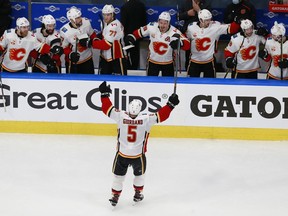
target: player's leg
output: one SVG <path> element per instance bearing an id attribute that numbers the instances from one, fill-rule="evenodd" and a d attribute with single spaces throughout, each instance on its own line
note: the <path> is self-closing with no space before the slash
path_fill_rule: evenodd
<path id="1" fill-rule="evenodd" d="M 123 157 L 118 153 L 117 153 L 114 159 L 112 170 L 112 171 L 114 174 L 112 184 L 112 198 L 110 199 L 109 200 L 112 206 L 116 206 L 118 202 L 118 200 L 121 194 L 123 187 L 123 183 L 125 179 L 125 175 L 126 175 L 129 163 L 129 159 Z"/>
<path id="2" fill-rule="evenodd" d="M 200 65 L 200 64 L 190 61 L 189 66 L 188 64 L 187 76 L 190 77 L 200 77 L 201 70 Z"/>
<path id="3" fill-rule="evenodd" d="M 80 74 L 95 74 L 94 69 L 93 59 L 91 57 L 90 59 L 82 63 L 77 65 L 77 73 Z"/>
<path id="4" fill-rule="evenodd" d="M 127 75 L 127 60 L 124 58 L 119 58 L 121 59 L 116 59 L 112 61 L 113 63 L 112 62 L 113 66 L 113 73 L 116 75 Z"/>
<path id="5" fill-rule="evenodd" d="M 147 74 L 149 76 L 158 76 L 160 71 L 160 66 L 156 64 L 149 61 L 148 63 Z"/>
<path id="6" fill-rule="evenodd" d="M 213 61 L 205 64 L 203 64 L 203 70 L 205 79 L 206 78 L 215 78 L 216 76 L 216 71 L 214 63 L 214 59 Z"/>
<path id="7" fill-rule="evenodd" d="M 174 74 L 174 65 L 172 62 L 171 64 L 163 65 L 161 65 L 162 76 L 172 76 L 173 78 Z"/>
<path id="8" fill-rule="evenodd" d="M 133 186 L 135 191 L 134 197 L 133 198 L 134 202 L 138 202 L 143 200 L 144 198 L 143 191 L 145 180 L 146 162 L 146 157 L 144 153 L 142 156 L 136 159 L 134 159 L 132 164 L 133 172 L 135 177 L 134 178 Z"/>

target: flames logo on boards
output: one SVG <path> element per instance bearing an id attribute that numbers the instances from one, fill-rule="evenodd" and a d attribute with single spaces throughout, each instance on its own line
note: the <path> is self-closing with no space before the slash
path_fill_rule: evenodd
<path id="1" fill-rule="evenodd" d="M 250 47 L 242 49 L 240 51 L 241 56 L 244 61 L 249 60 L 254 58 L 256 54 L 255 49 L 256 51 L 256 47 L 254 46 L 250 46 Z"/>
<path id="2" fill-rule="evenodd" d="M 160 42 L 153 42 L 153 49 L 156 53 L 160 55 L 164 55 L 166 53 L 168 46 L 166 43 Z"/>
<path id="3" fill-rule="evenodd" d="M 264 23 L 260 22 L 259 22 L 256 24 L 257 28 L 263 27 L 267 27 L 268 25 Z"/>
<path id="4" fill-rule="evenodd" d="M 13 48 L 9 50 L 9 56 L 10 60 L 20 61 L 24 58 L 26 51 L 24 48 L 16 49 L 17 48 Z"/>
<path id="5" fill-rule="evenodd" d="M 88 11 L 90 11 L 95 14 L 101 11 L 102 10 L 96 7 L 91 7 L 93 8 L 88 8 Z"/>
<path id="6" fill-rule="evenodd" d="M 175 16 L 173 15 L 177 14 L 177 11 L 173 9 L 171 9 L 168 11 L 171 16 Z"/>
<path id="7" fill-rule="evenodd" d="M 149 8 L 146 12 L 147 14 L 151 16 L 151 15 L 159 13 L 158 12 L 158 11 L 151 8 Z"/>
<path id="8" fill-rule="evenodd" d="M 38 16 L 40 17 L 35 17 L 34 20 L 41 22 L 42 22 L 42 20 L 43 16 Z"/>
<path id="9" fill-rule="evenodd" d="M 66 17 L 62 16 L 60 18 L 56 18 L 55 17 L 56 21 L 62 22 L 60 23 L 64 23 L 68 22 L 68 19 Z"/>
<path id="10" fill-rule="evenodd" d="M 195 40 L 196 50 L 199 51 L 205 51 L 209 49 L 211 43 L 211 39 L 209 38 L 198 38 Z"/>
<path id="11" fill-rule="evenodd" d="M 117 7 L 115 7 L 115 14 L 119 14 L 121 10 Z"/>
<path id="12" fill-rule="evenodd" d="M 211 12 L 213 17 L 215 17 L 219 15 L 224 14 L 220 11 L 216 10 L 212 10 Z"/>
<path id="13" fill-rule="evenodd" d="M 26 7 L 22 5 L 22 6 L 19 4 L 15 4 L 14 6 L 10 6 L 17 11 L 19 11 L 23 9 L 24 9 L 25 11 Z"/>
<path id="14" fill-rule="evenodd" d="M 278 63 L 281 59 L 281 55 L 274 55 L 272 59 L 273 59 L 273 64 L 276 68 L 277 67 L 280 65 Z M 288 54 L 283 54 L 283 58 L 288 58 Z"/>
<path id="15" fill-rule="evenodd" d="M 264 16 L 266 16 L 271 19 L 275 17 L 275 16 L 279 16 L 279 15 L 272 12 L 267 12 L 269 13 L 264 13 Z"/>
<path id="16" fill-rule="evenodd" d="M 48 7 L 45 7 L 44 9 L 49 11 L 53 13 L 54 12 L 58 10 L 60 10 L 60 8 L 58 7 L 54 7 L 56 6 L 52 5 Z"/>

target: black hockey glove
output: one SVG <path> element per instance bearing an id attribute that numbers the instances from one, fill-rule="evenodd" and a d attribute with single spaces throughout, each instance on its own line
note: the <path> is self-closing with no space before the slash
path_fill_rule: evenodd
<path id="1" fill-rule="evenodd" d="M 232 69 L 236 66 L 234 59 L 235 58 L 229 57 L 226 59 L 226 67 Z"/>
<path id="2" fill-rule="evenodd" d="M 58 73 L 58 69 L 56 65 L 56 62 L 55 61 L 51 61 L 51 63 L 47 64 L 47 72 L 50 73 Z"/>
<path id="3" fill-rule="evenodd" d="M 263 27 L 261 27 L 256 30 L 256 34 L 260 36 L 266 37 L 269 33 L 267 29 Z"/>
<path id="4" fill-rule="evenodd" d="M 103 37 L 102 32 L 101 32 L 97 34 L 97 38 L 101 40 L 103 39 Z"/>
<path id="5" fill-rule="evenodd" d="M 50 49 L 50 51 L 51 53 L 56 54 L 60 56 L 64 53 L 64 49 L 60 46 L 56 45 L 54 46 Z"/>
<path id="6" fill-rule="evenodd" d="M 132 45 L 134 45 L 136 41 L 136 39 L 134 35 L 133 34 L 129 34 L 125 36 L 124 39 L 125 46 Z"/>
<path id="7" fill-rule="evenodd" d="M 281 67 L 283 69 L 288 67 L 288 60 L 287 59 L 283 59 L 283 61 L 279 60 L 281 61 L 278 61 L 278 65 L 280 69 Z"/>
<path id="8" fill-rule="evenodd" d="M 177 49 L 178 47 L 178 40 L 180 43 L 180 47 L 181 47 L 183 46 L 183 42 L 181 41 L 180 36 L 178 33 L 174 33 L 176 34 L 173 34 L 171 38 L 171 43 L 170 41 L 169 46 L 173 49 Z"/>
<path id="9" fill-rule="evenodd" d="M 91 40 L 88 38 L 83 38 L 79 40 L 79 44 L 83 47 L 87 47 L 90 48 L 92 44 L 92 40 Z"/>
<path id="10" fill-rule="evenodd" d="M 105 80 L 104 82 L 101 83 L 99 87 L 99 90 L 101 94 L 101 97 L 109 97 L 110 95 L 111 92 L 112 94 L 112 91 L 109 84 L 108 86 Z"/>
<path id="11" fill-rule="evenodd" d="M 180 101 L 179 102 L 178 95 L 174 93 L 169 97 L 167 104 L 171 109 L 174 109 L 176 105 L 178 105 Z"/>
<path id="12" fill-rule="evenodd" d="M 50 64 L 52 60 L 50 56 L 48 54 L 44 54 L 39 56 L 41 57 L 39 58 L 41 62 L 45 65 Z"/>
<path id="13" fill-rule="evenodd" d="M 71 52 L 69 57 L 71 62 L 73 63 L 77 63 L 78 62 L 80 58 L 80 54 L 76 52 Z"/>
<path id="14" fill-rule="evenodd" d="M 259 50 L 258 55 L 258 57 L 262 58 L 263 60 L 267 58 L 268 57 L 268 53 L 266 49 L 262 49 L 264 50 Z"/>

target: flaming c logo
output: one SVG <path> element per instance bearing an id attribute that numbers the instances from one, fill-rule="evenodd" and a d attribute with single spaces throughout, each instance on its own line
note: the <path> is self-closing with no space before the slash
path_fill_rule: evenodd
<path id="1" fill-rule="evenodd" d="M 211 43 L 211 39 L 209 38 L 203 38 L 201 39 L 196 39 L 195 44 L 196 42 L 196 50 L 199 51 L 205 51 L 209 49 Z"/>
<path id="2" fill-rule="evenodd" d="M 280 55 L 277 55 L 273 56 L 273 63 L 275 67 L 278 67 L 279 66 L 278 62 L 281 60 L 281 56 Z M 283 59 L 288 58 L 288 55 L 287 54 L 283 54 Z"/>
<path id="3" fill-rule="evenodd" d="M 164 55 L 166 52 L 168 48 L 168 45 L 166 43 L 160 42 L 153 42 L 153 50 L 160 55 Z"/>
<path id="4" fill-rule="evenodd" d="M 23 48 L 18 49 L 14 48 L 13 48 L 9 50 L 9 56 L 10 60 L 21 61 L 24 57 L 26 53 L 26 50 Z"/>
<path id="5" fill-rule="evenodd" d="M 245 61 L 251 59 L 253 59 L 254 58 L 256 54 L 255 49 L 256 51 L 256 47 L 254 46 L 250 46 L 250 47 L 243 49 L 241 49 L 240 54 L 241 52 L 242 59 Z"/>

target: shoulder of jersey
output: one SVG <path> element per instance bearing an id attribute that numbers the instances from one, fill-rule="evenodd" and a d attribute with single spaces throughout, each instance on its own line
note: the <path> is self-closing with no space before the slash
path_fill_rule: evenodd
<path id="1" fill-rule="evenodd" d="M 6 32 L 8 33 L 12 33 L 13 31 L 13 29 L 7 29 Z"/>
<path id="2" fill-rule="evenodd" d="M 235 33 L 237 34 L 232 35 L 232 38 L 236 38 L 240 36 L 240 33 Z"/>

